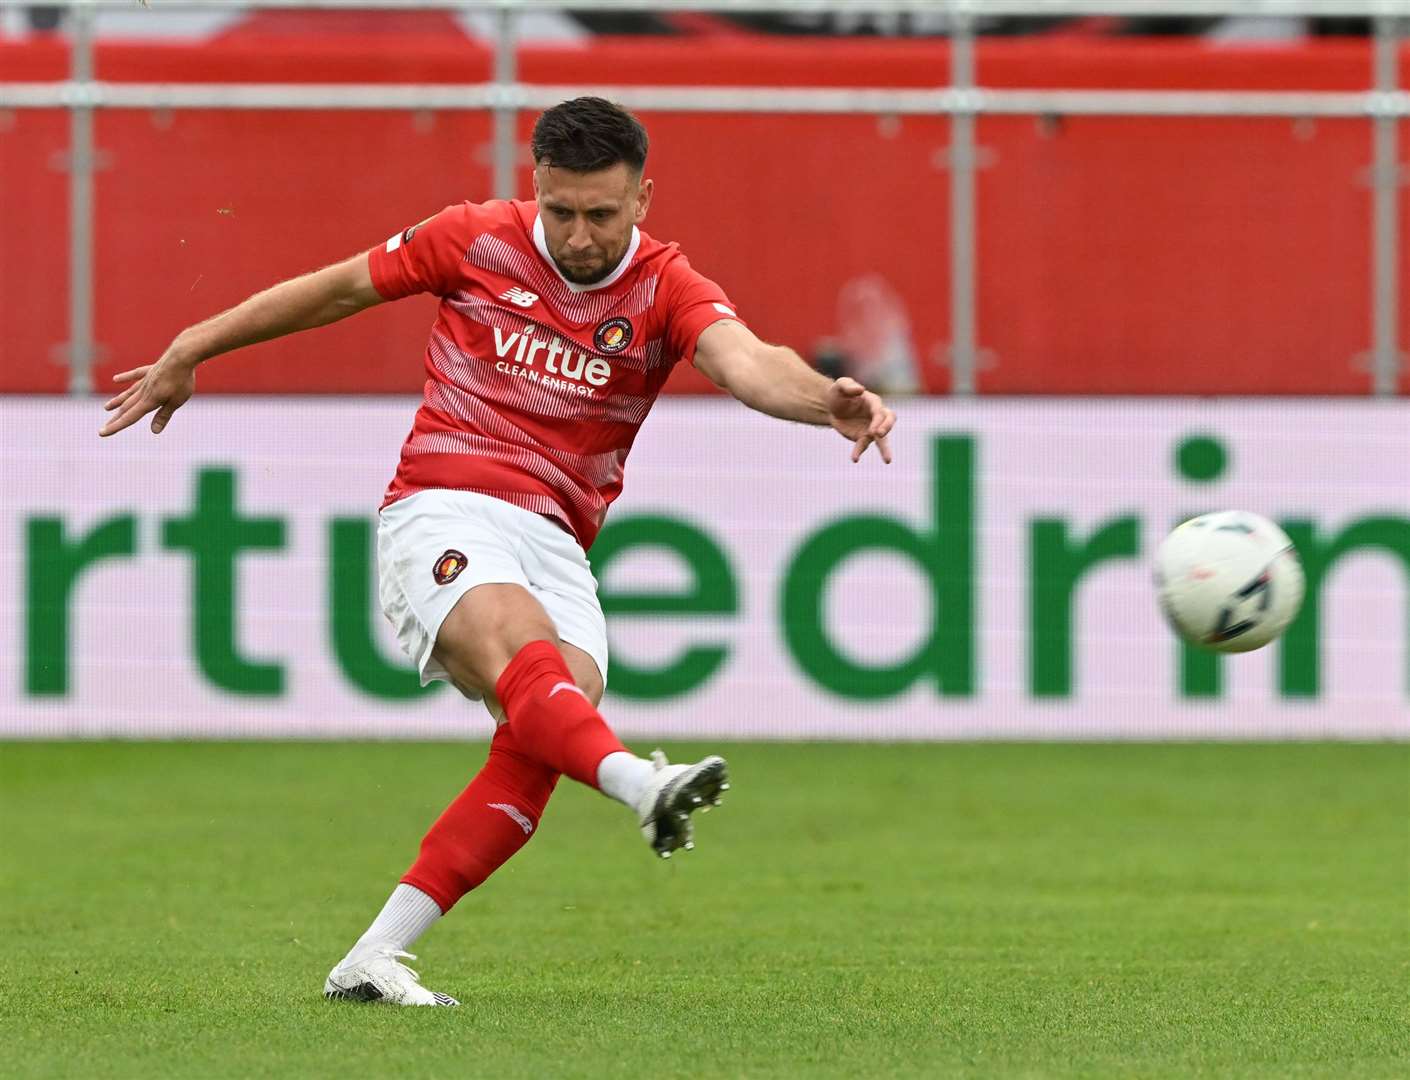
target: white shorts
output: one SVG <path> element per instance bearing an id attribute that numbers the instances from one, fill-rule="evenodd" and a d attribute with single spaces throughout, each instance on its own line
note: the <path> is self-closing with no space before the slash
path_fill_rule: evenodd
<path id="1" fill-rule="evenodd" d="M 377 548 L 380 603 L 406 655 L 418 666 L 422 686 L 436 679 L 451 681 L 447 671 L 431 655 L 441 624 L 462 595 L 479 584 L 514 583 L 526 588 L 544 607 L 562 640 L 589 653 L 606 683 L 608 653 L 605 621 L 597 596 L 597 584 L 581 546 L 573 536 L 549 519 L 488 495 L 433 488 L 413 494 L 386 506 L 380 513 Z"/>

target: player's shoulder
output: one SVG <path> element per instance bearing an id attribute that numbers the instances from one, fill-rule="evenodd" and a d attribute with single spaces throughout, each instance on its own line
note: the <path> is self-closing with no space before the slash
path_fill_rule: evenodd
<path id="1" fill-rule="evenodd" d="M 476 202 L 467 200 L 447 206 L 437 216 L 446 227 L 457 230 L 463 229 L 475 234 L 490 232 L 497 233 L 527 235 L 531 230 L 534 217 L 533 204 L 526 204 L 516 200 L 491 200 Z"/>
<path id="2" fill-rule="evenodd" d="M 709 279 L 693 266 L 677 242 L 661 242 L 642 232 L 636 260 L 639 273 L 655 277 L 659 280 L 658 295 L 667 298 L 677 291 L 702 282 L 708 283 Z"/>
<path id="3" fill-rule="evenodd" d="M 650 265 L 659 270 L 685 258 L 677 242 L 661 242 L 642 229 L 638 228 L 637 232 L 638 238 L 635 260 L 638 265 Z"/>

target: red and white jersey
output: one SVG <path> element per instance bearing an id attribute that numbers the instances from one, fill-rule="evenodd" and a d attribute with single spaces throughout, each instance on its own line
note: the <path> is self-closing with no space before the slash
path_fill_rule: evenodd
<path id="1" fill-rule="evenodd" d="M 715 321 L 738 318 L 722 289 L 693 270 L 675 244 L 663 244 L 634 229 L 628 251 L 614 272 L 595 286 L 570 284 L 551 262 L 535 202 L 493 201 L 453 205 L 368 253 L 373 286 L 388 300 L 428 291 L 443 298 L 426 353 L 425 393 L 383 506 L 420 490 L 440 488 L 480 492 L 561 521 L 588 549 L 622 486 L 624 464 L 637 432 L 676 361 L 692 362 L 699 333 Z"/>

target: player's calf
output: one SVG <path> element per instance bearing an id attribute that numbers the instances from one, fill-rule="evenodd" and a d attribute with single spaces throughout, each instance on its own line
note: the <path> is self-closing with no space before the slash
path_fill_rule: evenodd
<path id="1" fill-rule="evenodd" d="M 557 783 L 558 773 L 531 758 L 516 741 L 513 729 L 505 724 L 495 732 L 486 763 L 464 791 L 449 805 L 423 839 L 418 858 L 401 880 L 433 899 L 445 913 L 464 895 L 478 886 L 528 842 Z"/>
<path id="2" fill-rule="evenodd" d="M 718 803 L 728 784 L 725 760 L 714 755 L 692 765 L 670 765 L 658 750 L 650 762 L 632 755 L 614 735 L 585 693 L 575 684 L 557 648 L 548 641 L 531 642 L 514 657 L 497 683 L 496 694 L 509 718 L 506 725 L 526 754 L 624 803 L 638 814 L 639 823 L 652 848 L 664 858 L 680 848 L 693 848 L 690 814 Z"/>

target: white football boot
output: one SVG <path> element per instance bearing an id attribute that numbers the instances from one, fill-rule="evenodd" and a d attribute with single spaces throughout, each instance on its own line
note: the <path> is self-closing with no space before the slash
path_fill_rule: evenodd
<path id="1" fill-rule="evenodd" d="M 692 850 L 694 846 L 690 814 L 698 809 L 705 813 L 713 806 L 720 806 L 722 793 L 730 788 L 725 759 L 711 755 L 694 764 L 668 764 L 665 754 L 658 749 L 650 755 L 656 771 L 636 806 L 642 833 L 659 858 L 669 858 L 676 849 Z"/>
<path id="2" fill-rule="evenodd" d="M 356 946 L 330 973 L 325 983 L 324 996 L 331 1000 L 346 1000 L 416 1006 L 460 1006 L 457 1000 L 443 993 L 429 991 L 419 983 L 419 974 L 401 963 L 401 959 L 415 960 L 416 956 L 397 949 L 392 944 L 374 944 L 365 946 Z"/>

